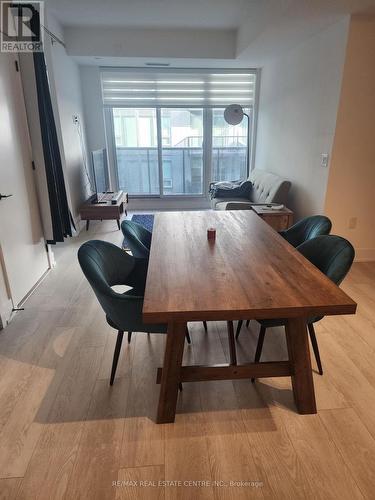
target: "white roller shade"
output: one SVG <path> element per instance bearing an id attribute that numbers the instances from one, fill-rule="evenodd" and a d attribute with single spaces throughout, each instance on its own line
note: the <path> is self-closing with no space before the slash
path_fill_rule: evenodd
<path id="1" fill-rule="evenodd" d="M 133 69 L 112 70 L 102 69 L 101 73 L 103 104 L 107 106 L 130 106 L 143 107 L 166 106 L 225 106 L 231 103 L 236 103 L 248 108 L 252 106 L 255 98 L 256 78 L 256 71 L 252 70 L 172 70 L 139 70 Z"/>

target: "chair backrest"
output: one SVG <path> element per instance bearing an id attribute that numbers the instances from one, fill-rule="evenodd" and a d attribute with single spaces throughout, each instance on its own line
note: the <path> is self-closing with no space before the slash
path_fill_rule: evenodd
<path id="1" fill-rule="evenodd" d="M 110 287 L 116 285 L 123 285 L 136 286 L 136 281 L 132 275 L 136 264 L 136 259 L 131 256 L 118 247 L 108 242 L 96 240 L 92 240 L 83 244 L 78 251 L 78 258 L 82 271 L 89 282 L 99 302 L 107 316 L 114 320 L 118 317 L 117 310 L 118 305 L 116 300 L 118 296 L 123 295 L 116 292 Z"/>
<path id="2" fill-rule="evenodd" d="M 249 179 L 252 183 L 252 188 L 250 196 L 250 200 L 255 203 L 272 203 L 287 204 L 287 198 L 291 183 L 275 174 L 261 169 L 254 169 L 250 172 Z"/>
<path id="3" fill-rule="evenodd" d="M 135 222 L 131 221 L 125 219 L 121 225 L 121 229 L 123 233 L 125 240 L 126 244 L 131 251 L 133 256 L 137 258 L 149 258 L 150 249 L 151 245 L 152 233 L 142 225 Z"/>
<path id="4" fill-rule="evenodd" d="M 339 236 L 331 235 L 322 235 L 315 238 L 308 240 L 297 247 L 298 251 L 302 254 L 323 273 L 335 283 L 339 285 L 343 280 L 349 271 L 353 262 L 355 254 L 354 248 L 349 241 Z"/>
<path id="5" fill-rule="evenodd" d="M 328 217 L 321 215 L 314 215 L 302 219 L 288 229 L 280 232 L 280 233 L 292 246 L 297 247 L 306 241 L 321 235 L 327 235 L 331 232 L 332 224 Z"/>

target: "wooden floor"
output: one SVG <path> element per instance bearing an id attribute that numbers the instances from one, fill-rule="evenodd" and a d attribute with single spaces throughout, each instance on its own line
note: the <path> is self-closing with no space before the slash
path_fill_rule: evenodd
<path id="1" fill-rule="evenodd" d="M 300 499 L 373 499 L 375 488 L 375 263 L 355 264 L 343 287 L 359 304 L 357 316 L 326 318 L 316 327 L 325 372 L 323 377 L 314 373 L 318 415 L 302 416 L 296 414 L 289 379 L 264 379 L 252 385 L 248 380 L 185 384 L 179 399 L 179 409 L 175 424 L 155 425 L 154 420 L 159 390 L 155 383 L 156 367 L 161 366 L 165 338 L 161 335 L 136 334 L 130 344 L 123 345 L 115 386 L 109 388 L 109 376 L 116 334 L 106 323 L 102 312 L 77 263 L 76 252 L 83 240 L 97 238 L 120 243 L 121 238 L 114 222 L 93 223 L 90 231 L 55 250 L 58 264 L 28 301 L 25 308 L 0 335 L 0 499 L 182 499 L 234 499 L 251 498 Z M 229 359 L 225 323 L 209 323 L 207 335 L 199 323 L 189 325 L 193 343 L 184 350 L 188 363 L 224 362 Z M 287 359 L 283 332 L 276 329 L 267 331 L 263 360 Z M 244 328 L 237 345 L 239 361 L 252 360 L 258 330 L 254 321 L 248 329 Z"/>

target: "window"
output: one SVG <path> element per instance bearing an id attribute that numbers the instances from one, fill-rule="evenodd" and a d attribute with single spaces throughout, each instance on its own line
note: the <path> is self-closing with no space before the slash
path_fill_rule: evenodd
<path id="1" fill-rule="evenodd" d="M 244 179 L 247 175 L 247 142 L 251 153 L 254 124 L 254 106 L 256 86 L 256 71 L 234 70 L 174 70 L 110 70 L 102 69 L 102 90 L 107 119 L 107 136 L 114 145 L 114 157 L 117 171 L 118 187 L 136 196 L 205 196 L 210 181 Z M 223 113 L 226 105 L 237 102 L 244 107 L 247 116 L 238 126 L 231 126 L 225 122 Z"/>
<path id="2" fill-rule="evenodd" d="M 248 131 L 248 121 L 252 130 L 252 109 L 248 108 L 244 110 L 248 118 L 245 116 L 239 125 L 233 126 L 227 123 L 224 118 L 224 108 L 218 108 L 212 110 L 212 173 L 211 175 L 212 181 L 230 181 L 244 179 L 247 177 L 247 153 Z"/>
<path id="3" fill-rule="evenodd" d="M 162 148 L 163 180 L 168 179 L 168 183 L 163 182 L 163 195 L 199 195 L 203 194 L 203 150 L 202 146 L 203 134 L 203 109 L 173 108 L 161 109 L 161 116 L 162 130 L 168 131 L 162 139 Z"/>
<path id="4" fill-rule="evenodd" d="M 112 108 L 112 112 L 114 129 L 118 184 L 119 189 L 125 190 L 134 195 L 155 195 L 159 194 L 159 180 L 158 157 L 156 126 L 156 113 L 155 109 Z"/>

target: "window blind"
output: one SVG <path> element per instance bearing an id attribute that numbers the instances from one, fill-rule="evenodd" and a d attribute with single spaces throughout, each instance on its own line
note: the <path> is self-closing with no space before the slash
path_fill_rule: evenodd
<path id="1" fill-rule="evenodd" d="M 135 69 L 109 70 L 101 68 L 101 77 L 103 102 L 105 106 L 145 107 L 164 106 L 208 106 L 212 107 L 223 106 L 233 103 L 239 104 L 248 108 L 252 106 L 255 98 L 256 80 L 256 70 L 250 70 L 180 70 L 139 70 Z"/>

